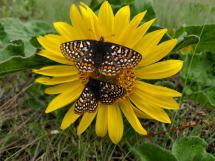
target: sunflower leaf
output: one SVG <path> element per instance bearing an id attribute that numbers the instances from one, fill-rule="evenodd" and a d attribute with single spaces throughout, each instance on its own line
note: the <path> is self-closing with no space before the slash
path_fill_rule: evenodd
<path id="1" fill-rule="evenodd" d="M 5 60 L 9 59 L 13 56 L 24 56 L 24 44 L 22 40 L 16 40 L 12 41 L 5 46 L 5 48 L 3 48 L 0 52 L 1 53 L 0 56 L 0 63 L 4 62 Z"/>
<path id="2" fill-rule="evenodd" d="M 174 51 L 177 51 L 190 45 L 197 44 L 198 43 L 200 39 L 199 36 L 195 35 L 189 35 L 187 36 L 182 36 L 178 38 L 178 42 L 174 49 Z"/>
<path id="3" fill-rule="evenodd" d="M 0 63 L 0 76 L 2 76 L 11 73 L 25 70 L 34 68 L 38 68 L 45 65 L 52 65 L 57 63 L 51 61 L 47 59 L 37 55 L 32 55 L 34 56 L 26 57 L 18 56 L 14 56 L 4 62 Z"/>
<path id="4" fill-rule="evenodd" d="M 4 32 L 4 27 L 1 23 L 0 25 L 0 40 L 5 39 L 6 35 L 5 30 Z"/>
<path id="5" fill-rule="evenodd" d="M 156 17 L 156 14 L 153 8 L 152 4 L 152 0 L 135 0 L 133 5 L 131 7 L 132 14 L 133 16 L 143 11 L 147 10 L 147 13 L 145 17 L 144 16 L 144 21 L 147 21 L 152 19 Z"/>
<path id="6" fill-rule="evenodd" d="M 34 55 L 40 46 L 35 38 L 39 35 L 41 35 L 53 32 L 52 28 L 46 23 L 41 21 L 33 21 L 23 22 L 18 19 L 14 18 L 4 18 L 0 19 L 0 76 L 6 74 L 31 68 L 41 64 L 47 63 L 47 61 Z"/>
<path id="7" fill-rule="evenodd" d="M 202 139 L 198 137 L 184 137 L 186 138 L 182 138 L 175 140 L 177 141 L 173 144 L 172 151 L 172 152 L 176 157 L 179 161 L 214 161 L 215 159 L 215 157 L 210 154 L 206 152 L 207 143 Z"/>
<path id="8" fill-rule="evenodd" d="M 46 23 L 41 21 L 35 21 L 37 20 L 31 21 L 27 21 L 29 22 L 24 23 L 18 19 L 14 18 L 4 18 L 0 19 L 0 33 L 3 33 L 3 36 L 0 37 L 0 42 L 1 46 L 0 49 L 4 48 L 6 46 L 12 42 L 19 40 L 23 42 L 24 46 L 24 54 L 25 56 L 29 56 L 33 55 L 36 51 L 36 49 L 31 42 L 32 37 L 37 37 L 38 35 L 42 35 L 53 32 L 52 28 Z"/>
<path id="9" fill-rule="evenodd" d="M 136 146 L 131 149 L 136 156 L 137 156 L 140 161 L 214 161 L 215 157 L 212 155 L 206 152 L 207 144 L 204 140 L 198 137 L 184 137 L 178 139 L 173 143 L 172 150 L 171 152 L 157 145 L 147 143 L 141 144 Z"/>
<path id="10" fill-rule="evenodd" d="M 200 41 L 196 44 L 196 47 L 195 52 L 202 52 L 207 51 L 214 52 L 215 50 L 215 41 L 214 37 L 215 33 L 215 24 L 211 25 L 197 26 L 192 26 L 184 27 L 180 28 L 176 33 L 176 37 L 179 37 L 180 35 L 191 36 L 189 35 L 194 35 L 198 36 Z"/>
<path id="11" fill-rule="evenodd" d="M 184 65 L 183 69 L 181 73 L 182 80 L 187 83 L 186 84 L 184 88 L 184 92 L 188 98 L 189 98 L 204 105 L 215 107 L 215 83 L 214 85 L 215 79 L 215 64 L 214 66 L 215 58 L 215 54 L 210 52 L 203 52 L 201 53 L 196 53 L 195 55 L 187 54 L 185 57 Z"/>
<path id="12" fill-rule="evenodd" d="M 215 78 L 215 67 L 214 63 L 215 59 L 215 40 L 213 35 L 215 35 L 215 25 L 205 25 L 203 26 L 195 26 L 183 27 L 176 32 L 176 35 L 179 39 L 193 35 L 199 36 L 199 42 L 191 46 L 191 48 L 188 47 L 186 51 L 188 51 L 186 55 L 182 56 L 185 60 L 184 66 L 181 74 L 182 78 L 186 83 L 184 88 L 184 92 L 188 98 L 200 103 L 205 106 L 215 107 L 215 84 L 214 86 Z M 179 43 L 175 50 L 179 49 L 181 44 L 185 47 L 187 44 L 183 45 L 183 43 Z"/>
<path id="13" fill-rule="evenodd" d="M 171 152 L 157 145 L 145 143 L 143 144 L 142 144 L 133 148 L 132 149 L 132 150 L 136 155 L 139 159 L 141 161 L 178 161 L 172 153 L 171 155 Z"/>

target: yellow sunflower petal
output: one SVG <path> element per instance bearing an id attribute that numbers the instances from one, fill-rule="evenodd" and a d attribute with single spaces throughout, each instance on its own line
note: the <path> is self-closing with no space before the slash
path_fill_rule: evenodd
<path id="1" fill-rule="evenodd" d="M 76 30 L 77 28 L 77 30 L 81 35 L 85 35 L 84 33 L 86 29 L 85 22 L 84 24 L 83 18 L 79 10 L 76 6 L 77 5 L 73 4 L 70 9 L 70 17 L 72 24 L 72 25 Z"/>
<path id="2" fill-rule="evenodd" d="M 74 81 L 72 82 L 64 83 L 54 86 L 50 87 L 45 89 L 45 93 L 48 94 L 57 94 L 62 93 L 66 91 L 71 89 L 80 84 L 80 81 Z"/>
<path id="3" fill-rule="evenodd" d="M 142 126 L 136 115 L 130 102 L 126 100 L 126 102 L 125 100 L 122 104 L 121 102 L 120 105 L 121 109 L 128 121 L 137 133 L 141 134 L 142 135 L 146 135 L 147 133 L 147 132 Z"/>
<path id="4" fill-rule="evenodd" d="M 173 75 L 174 75 L 180 71 L 183 65 L 183 61 L 179 60 L 166 60 L 168 61 L 164 61 L 153 64 L 145 67 L 141 67 L 136 69 L 136 76 L 142 79 L 160 79 L 169 77 Z"/>
<path id="5" fill-rule="evenodd" d="M 61 124 L 61 129 L 63 129 L 63 130 L 67 128 L 77 120 L 80 116 L 79 114 L 74 113 L 74 106 L 72 106 L 67 112 L 63 119 L 63 120 Z"/>
<path id="6" fill-rule="evenodd" d="M 78 27 L 82 26 L 83 27 L 82 15 L 80 14 L 79 9 L 75 6 L 77 5 L 73 4 L 70 9 L 70 17 L 72 24 L 72 26 L 76 27 L 80 26 Z"/>
<path id="7" fill-rule="evenodd" d="M 79 85 L 74 86 L 73 88 L 69 89 L 66 91 L 62 93 L 57 96 L 49 103 L 47 108 L 45 112 L 48 113 L 54 111 L 67 105 L 75 101 L 80 95 L 83 90 L 83 86 Z"/>
<path id="8" fill-rule="evenodd" d="M 182 95 L 182 94 L 174 90 L 170 89 L 166 87 L 161 87 L 163 86 L 149 84 L 142 81 L 138 81 L 137 79 L 136 83 L 135 87 L 136 85 L 136 89 L 137 88 L 140 90 L 149 94 L 160 96 L 173 97 L 181 97 Z"/>
<path id="9" fill-rule="evenodd" d="M 37 53 L 39 55 L 47 58 L 54 61 L 62 64 L 73 65 L 74 63 L 73 62 L 68 60 L 62 55 L 57 55 L 53 53 L 48 51 L 49 50 L 41 50 L 41 51 Z"/>
<path id="10" fill-rule="evenodd" d="M 123 122 L 120 109 L 119 109 L 118 105 L 108 105 L 108 133 L 110 138 L 114 144 L 116 144 L 121 140 L 123 133 Z"/>
<path id="11" fill-rule="evenodd" d="M 177 40 L 175 39 L 171 39 L 173 40 L 166 41 L 162 43 L 157 46 L 152 50 L 151 50 L 149 54 L 145 55 L 144 59 L 143 59 L 139 65 L 140 66 L 146 66 L 156 62 L 160 60 L 168 54 L 175 46 L 177 42 Z"/>
<path id="12" fill-rule="evenodd" d="M 83 3 L 81 2 L 80 8 L 82 17 L 83 17 L 83 21 L 85 24 L 85 28 L 87 29 L 85 34 L 87 34 L 88 39 L 92 39 L 96 40 L 100 39 L 101 36 L 98 19 L 94 12 L 89 7 Z"/>
<path id="13" fill-rule="evenodd" d="M 162 122 L 167 123 L 171 123 L 171 121 L 169 117 L 164 110 L 158 107 L 155 107 L 151 105 L 146 103 L 140 96 L 134 93 L 129 96 L 134 105 L 140 110 L 154 119 L 159 121 Z"/>
<path id="14" fill-rule="evenodd" d="M 58 77 L 52 77 L 54 78 L 46 77 L 41 77 L 36 79 L 35 82 L 47 85 L 52 85 L 64 83 L 69 82 L 71 82 L 79 79 L 79 75 L 70 75 L 72 76 Z"/>
<path id="15" fill-rule="evenodd" d="M 43 67 L 39 69 L 33 69 L 33 72 L 39 74 L 49 76 L 57 76 L 55 77 L 69 76 L 73 75 L 78 74 L 78 72 L 77 68 L 73 66 L 61 65 L 52 65 L 54 66 L 49 66 Z"/>
<path id="16" fill-rule="evenodd" d="M 153 19 L 152 19 L 146 22 L 142 25 L 137 28 L 139 34 L 140 34 L 144 35 L 153 23 L 155 22 L 156 18 L 155 18 Z"/>
<path id="17" fill-rule="evenodd" d="M 107 114 L 108 110 L 107 112 L 108 107 L 107 105 L 99 104 L 98 107 L 98 111 L 96 121 L 96 134 L 101 137 L 104 137 L 107 133 L 107 127 L 108 129 L 107 125 L 108 126 Z"/>
<path id="18" fill-rule="evenodd" d="M 135 113 L 138 118 L 147 119 L 154 119 L 148 115 L 147 115 L 143 112 L 135 107 L 133 107 L 133 109 Z"/>
<path id="19" fill-rule="evenodd" d="M 128 47 L 131 47 L 129 43 L 129 42 L 133 40 L 133 38 L 129 36 L 133 35 L 137 35 L 134 33 L 136 33 L 136 29 L 142 20 L 146 13 L 146 11 L 145 11 L 143 12 L 142 12 L 135 16 L 130 23 L 126 28 L 122 28 L 122 31 L 121 33 L 118 37 L 117 36 L 115 41 L 120 44 Z"/>
<path id="20" fill-rule="evenodd" d="M 90 125 L 94 119 L 97 113 L 97 111 L 92 113 L 85 112 L 78 126 L 77 131 L 77 135 L 79 135 L 80 136 Z"/>
<path id="21" fill-rule="evenodd" d="M 62 56 L 63 58 L 63 56 L 60 50 L 60 45 L 66 41 L 66 39 L 65 39 L 61 36 L 57 35 L 53 35 L 49 34 L 50 35 L 43 36 L 39 36 L 37 39 L 40 44 L 47 50 L 53 53 L 54 54 L 59 55 L 57 56 Z"/>
<path id="22" fill-rule="evenodd" d="M 82 38 L 81 36 L 83 35 L 77 31 L 79 30 L 77 30 L 72 26 L 66 23 L 62 22 L 56 22 L 55 21 L 54 26 L 58 33 L 64 37 L 66 41 L 78 40 Z"/>
<path id="23" fill-rule="evenodd" d="M 179 108 L 179 104 L 174 100 L 170 97 L 163 97 L 162 95 L 158 96 L 157 94 L 157 96 L 153 96 L 146 93 L 140 90 L 139 91 L 136 87 L 136 89 L 134 89 L 134 92 L 141 97 L 142 97 L 143 100 L 149 104 L 162 108 L 167 109 L 174 109 L 174 110 Z"/>
<path id="24" fill-rule="evenodd" d="M 98 15 L 98 20 L 101 27 L 101 33 L 103 37 L 104 35 L 105 41 L 111 41 L 112 39 L 113 32 L 114 20 L 114 16 L 111 5 L 106 1 L 101 5 Z"/>
<path id="25" fill-rule="evenodd" d="M 124 6 L 126 7 L 121 7 L 123 8 L 119 9 L 114 18 L 115 18 L 114 21 L 114 35 L 116 38 L 119 37 L 120 33 L 121 34 L 123 30 L 123 28 L 127 28 L 130 20 L 130 7 L 128 6 Z M 112 40 L 115 41 L 115 40 L 116 39 Z"/>
<path id="26" fill-rule="evenodd" d="M 164 35 L 167 31 L 167 29 L 159 29 L 161 30 L 157 30 L 149 33 L 142 37 L 139 41 L 135 46 L 134 49 L 140 53 L 144 56 L 146 56 L 160 41 Z"/>
<path id="27" fill-rule="evenodd" d="M 147 11 L 144 11 L 140 13 L 135 16 L 134 17 L 131 21 L 130 24 L 133 28 L 139 27 L 138 26 L 141 22 L 145 15 L 146 15 Z"/>
<path id="28" fill-rule="evenodd" d="M 156 19 L 153 19 L 149 21 L 140 26 L 136 29 L 134 33 L 129 35 L 128 40 L 125 45 L 131 48 L 134 48 L 135 50 L 135 45 L 140 41 L 143 36 L 149 28 L 154 22 Z"/>

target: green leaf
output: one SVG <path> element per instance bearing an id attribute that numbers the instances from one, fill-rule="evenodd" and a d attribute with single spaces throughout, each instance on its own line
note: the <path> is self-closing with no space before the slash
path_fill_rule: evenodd
<path id="1" fill-rule="evenodd" d="M 45 65 L 51 63 L 51 62 L 45 59 L 35 55 L 36 52 L 40 46 L 36 39 L 37 36 L 53 32 L 52 28 L 47 23 L 40 21 L 33 21 L 23 22 L 18 19 L 14 18 L 3 18 L 1 19 L 0 20 L 0 52 L 0 76 L 10 73 L 23 70 L 39 67 L 42 65 Z"/>
<path id="2" fill-rule="evenodd" d="M 0 76 L 2 76 L 11 73 L 25 70 L 34 68 L 38 68 L 47 65 L 52 65 L 57 63 L 51 61 L 47 59 L 37 55 L 34 55 L 30 57 L 14 56 L 7 60 L 7 61 L 0 63 Z"/>
<path id="3" fill-rule="evenodd" d="M 103 1 L 101 0 L 92 0 L 89 5 L 90 5 L 90 8 L 94 11 L 98 10 L 101 5 Z"/>
<path id="4" fill-rule="evenodd" d="M 174 49 L 174 51 L 177 51 L 190 45 L 197 44 L 199 41 L 200 40 L 198 36 L 196 35 L 189 35 L 187 36 L 182 36 L 178 38 L 178 42 Z"/>
<path id="5" fill-rule="evenodd" d="M 144 21 L 147 21 L 152 19 L 156 17 L 156 15 L 154 10 L 152 6 L 152 0 L 135 0 L 133 5 L 131 6 L 132 16 L 133 16 L 143 11 L 147 10 L 147 13 L 145 17 L 144 16 Z"/>
<path id="6" fill-rule="evenodd" d="M 199 37 L 200 39 L 200 40 L 196 47 L 196 52 L 202 52 L 206 51 L 215 52 L 215 41 L 214 37 L 215 33 L 215 24 L 212 25 L 196 26 L 183 27 L 176 32 L 176 36 L 178 37 L 180 35 L 187 35 L 187 36 L 191 35 L 195 35 Z"/>
<path id="7" fill-rule="evenodd" d="M 15 40 L 11 42 L 7 45 L 6 46 L 4 49 L 0 50 L 0 63 L 1 63 L 13 56 L 24 56 L 24 45 L 23 41 L 19 40 Z"/>
<path id="8" fill-rule="evenodd" d="M 170 154 L 172 153 L 168 151 L 157 145 L 145 143 L 143 144 L 142 144 L 133 148 L 132 147 L 132 152 L 133 150 L 134 154 L 136 154 L 139 159 L 139 160 L 144 161 L 177 161 L 177 160 L 174 156 L 174 155 Z"/>
<path id="9" fill-rule="evenodd" d="M 6 35 L 5 30 L 4 32 L 4 28 L 2 24 L 0 24 L 0 40 L 5 39 Z"/>
<path id="10" fill-rule="evenodd" d="M 29 56 L 33 55 L 36 51 L 36 48 L 32 45 L 30 40 L 31 40 L 32 37 L 36 37 L 40 35 L 42 35 L 53 32 L 52 28 L 47 23 L 40 21 L 29 21 L 24 23 L 18 19 L 14 18 L 3 18 L 1 19 L 0 20 L 0 33 L 4 32 L 4 36 L 0 39 L 0 43 L 1 43 L 3 48 L 4 47 L 9 43 L 13 41 L 17 41 L 18 40 L 23 41 L 24 47 L 24 52 L 25 56 Z"/>
<path id="11" fill-rule="evenodd" d="M 201 159 L 201 161 L 214 161 L 215 159 L 215 157 L 212 155 L 208 153 L 204 153 L 204 154 Z"/>
<path id="12" fill-rule="evenodd" d="M 195 90 L 197 89 L 190 88 L 192 87 L 186 86 L 184 90 L 186 95 L 188 95 L 189 99 L 194 100 L 196 102 L 200 103 L 201 105 L 211 107 L 215 107 L 215 87 L 200 87 L 202 88 Z"/>
<path id="13" fill-rule="evenodd" d="M 172 150 L 172 152 L 176 157 L 179 161 L 214 161 L 215 159 L 215 157 L 214 157 L 206 152 L 207 143 L 202 139 L 198 137 L 184 137 L 186 138 L 181 138 L 177 140 L 176 141 L 173 145 Z"/>
<path id="14" fill-rule="evenodd" d="M 6 38 L 3 40 L 7 42 L 14 40 L 20 39 L 24 41 L 24 40 L 28 40 L 32 37 L 45 34 L 48 32 L 53 32 L 53 30 L 51 26 L 43 21 L 33 20 L 27 22 L 23 22 L 20 20 L 16 18 L 1 18 L 0 21 L 1 26 L 0 29 L 3 28 L 5 33 L 7 34 Z M 1 40 L 2 42 L 2 39 Z"/>
<path id="15" fill-rule="evenodd" d="M 215 83 L 214 85 L 215 79 L 215 70 L 214 62 L 215 54 L 207 52 L 202 52 L 204 53 L 199 53 L 192 56 L 191 54 L 187 54 L 185 60 L 184 66 L 182 72 L 182 78 L 187 79 L 190 81 L 198 83 L 198 85 L 202 86 L 206 86 L 215 87 Z"/>
<path id="16" fill-rule="evenodd" d="M 207 105 L 213 107 L 215 107 L 215 83 L 214 85 L 215 79 L 215 63 L 214 65 L 215 59 L 215 54 L 213 53 L 208 52 L 204 52 L 202 53 L 196 53 L 193 57 L 191 54 L 187 54 L 184 62 L 184 66 L 182 72 L 181 71 L 181 76 L 184 82 L 186 81 L 186 85 L 184 88 L 184 92 L 188 97 L 188 98 L 200 103 L 203 105 Z"/>

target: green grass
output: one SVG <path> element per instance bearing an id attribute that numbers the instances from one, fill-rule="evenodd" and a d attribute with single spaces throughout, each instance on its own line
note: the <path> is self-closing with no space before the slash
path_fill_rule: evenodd
<path id="1" fill-rule="evenodd" d="M 141 142 L 150 142 L 158 144 L 170 150 L 172 144 L 178 137 L 185 136 L 200 136 L 206 140 L 209 144 L 208 151 L 215 154 L 215 116 L 214 118 L 215 111 L 211 109 L 203 107 L 196 103 L 188 100 L 182 100 L 182 108 L 176 113 L 171 111 L 170 116 L 175 118 L 172 125 L 165 125 L 157 122 L 149 121 L 142 121 L 143 125 L 149 132 L 148 137 L 143 137 L 135 133 L 128 123 L 125 121 L 125 128 L 123 138 L 119 145 L 113 145 L 108 137 L 102 139 L 95 136 L 95 129 L 93 124 L 79 139 L 76 134 L 76 129 L 77 123 L 64 131 L 60 130 L 62 115 L 58 112 L 47 114 L 43 113 L 45 108 L 35 109 L 28 106 L 24 103 L 29 97 L 27 91 L 31 86 L 34 76 L 29 73 L 19 73 L 6 77 L 0 81 L 0 160 L 11 161 L 26 161 L 30 160 L 35 161 L 43 160 L 44 161 L 93 160 L 101 161 L 116 160 L 136 160 L 129 148 Z M 157 15 L 159 25 L 170 28 L 177 28 L 183 25 L 201 25 L 207 23 L 215 23 L 215 7 L 215 3 L 213 0 L 209 1 L 191 0 L 154 0 L 153 2 Z M 54 21 L 62 20 L 69 21 L 69 6 L 72 1 L 66 1 L 64 2 L 56 0 L 45 1 L 41 0 L 15 0 L 11 1 L 3 0 L 0 3 L 0 17 L 13 16 L 18 17 L 24 20 L 35 19 L 41 19 L 51 23 Z"/>
<path id="2" fill-rule="evenodd" d="M 182 26 L 200 25 L 205 24 L 214 24 L 215 22 L 215 1 L 213 0 L 161 0 L 153 0 L 153 5 L 155 10 L 157 14 L 157 20 L 159 24 L 160 25 L 164 27 L 173 28 L 178 28 Z"/>
<path id="3" fill-rule="evenodd" d="M 214 138 L 215 131 L 214 124 L 215 119 L 214 118 L 215 111 L 204 108 L 190 101 L 183 102 L 182 108 L 178 111 L 178 115 L 172 126 L 150 121 L 144 121 L 143 124 L 149 132 L 148 137 L 142 137 L 135 133 L 133 129 L 125 121 L 125 129 L 123 138 L 119 145 L 115 145 L 111 143 L 108 137 L 101 139 L 95 135 L 94 124 L 79 138 L 77 136 L 75 127 L 73 126 L 63 132 L 59 128 L 61 120 L 56 113 L 50 114 L 44 114 L 43 109 L 37 110 L 24 106 L 23 105 L 23 100 L 27 97 L 25 93 L 32 81 L 24 82 L 23 74 L 17 74 L 3 79 L 0 88 L 5 89 L 5 85 L 7 81 L 20 80 L 9 87 L 7 91 L 3 92 L 5 98 L 3 102 L 1 102 L 0 121 L 1 132 L 0 135 L 0 151 L 1 159 L 6 161 L 17 160 L 28 160 L 32 159 L 39 160 L 66 160 L 100 160 L 104 161 L 113 159 L 117 160 L 135 160 L 129 148 L 129 147 L 144 141 L 158 144 L 169 149 L 176 138 L 183 136 L 200 136 L 206 140 L 209 144 L 208 151 L 215 152 L 214 143 L 215 139 Z M 14 86 L 16 90 L 14 92 Z M 170 113 L 171 116 L 174 113 Z"/>

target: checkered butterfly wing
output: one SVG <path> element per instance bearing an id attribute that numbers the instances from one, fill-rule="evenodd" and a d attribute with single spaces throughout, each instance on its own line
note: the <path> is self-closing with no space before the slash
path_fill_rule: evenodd
<path id="1" fill-rule="evenodd" d="M 93 72 L 95 69 L 94 63 L 95 64 L 94 60 L 94 56 L 92 47 L 95 43 L 95 41 L 91 40 L 75 40 L 77 41 L 72 41 L 63 43 L 60 47 L 61 51 L 66 58 L 75 62 L 75 64 L 80 71 L 87 72 Z"/>
<path id="2" fill-rule="evenodd" d="M 106 42 L 105 41 L 105 45 L 108 49 L 104 55 L 103 61 L 100 68 L 99 69 L 100 73 L 104 74 L 102 75 L 114 76 L 122 70 L 122 69 L 127 68 L 132 68 L 136 66 L 141 60 L 142 59 L 142 55 L 135 51 L 131 49 L 117 44 Z"/>
<path id="3" fill-rule="evenodd" d="M 95 112 L 96 109 L 98 105 L 98 103 L 95 97 L 93 92 L 91 91 L 89 87 L 86 86 L 82 93 L 77 101 L 76 100 L 74 112 L 80 114 L 84 113 L 86 111 L 91 112 Z"/>
<path id="4" fill-rule="evenodd" d="M 124 88 L 121 87 L 121 86 L 105 82 L 102 82 L 101 80 L 100 84 L 99 89 L 100 87 L 100 101 L 105 104 L 109 104 L 113 103 L 116 100 L 121 97 L 125 94 L 125 92 Z"/>

